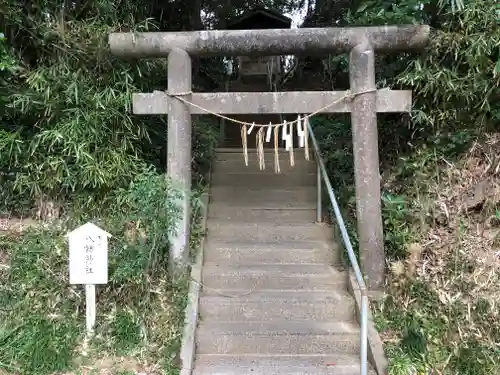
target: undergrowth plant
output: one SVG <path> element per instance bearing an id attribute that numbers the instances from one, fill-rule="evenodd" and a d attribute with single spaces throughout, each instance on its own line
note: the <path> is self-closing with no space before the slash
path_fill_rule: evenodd
<path id="1" fill-rule="evenodd" d="M 175 232 L 181 212 L 179 201 L 180 190 L 163 176 L 148 168 L 133 179 L 128 188 L 115 192 L 115 203 L 108 216 L 94 222 L 112 234 L 109 244 L 109 284 L 98 287 L 96 336 L 87 346 L 84 341 L 85 323 L 85 300 L 82 286 L 69 285 L 67 264 L 68 256 L 66 235 L 69 230 L 86 221 L 85 217 L 63 223 L 57 227 L 35 229 L 19 234 L 1 235 L 0 241 L 0 369 L 9 373 L 41 375 L 72 369 L 80 362 L 92 366 L 97 360 L 127 356 L 161 366 L 167 373 L 177 367 L 177 352 L 179 347 L 185 302 L 186 280 L 173 282 L 168 272 L 168 240 Z"/>
<path id="2" fill-rule="evenodd" d="M 135 89 L 133 73 L 141 71 L 142 67 L 127 67 L 107 55 L 104 36 L 112 30 L 108 27 L 84 22 L 74 22 L 61 31 L 56 24 L 47 26 L 47 32 L 52 41 L 46 48 L 44 59 L 45 64 L 32 67 L 25 66 L 17 81 L 22 87 L 10 96 L 6 118 L 9 124 L 9 135 L 1 138 L 1 168 L 13 172 L 11 183 L 5 185 L 12 193 L 33 198 L 47 197 L 52 200 L 64 200 L 91 197 L 98 200 L 110 191 L 126 184 L 134 176 L 141 172 L 140 154 L 140 142 L 147 140 L 148 134 L 143 124 L 128 114 L 131 94 Z M 89 71 L 90 67 L 101 74 L 97 75 Z"/>

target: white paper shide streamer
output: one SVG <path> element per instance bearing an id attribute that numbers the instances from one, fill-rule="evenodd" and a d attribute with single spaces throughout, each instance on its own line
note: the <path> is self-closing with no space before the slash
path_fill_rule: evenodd
<path id="1" fill-rule="evenodd" d="M 300 115 L 298 115 L 297 120 L 297 134 L 299 141 L 299 147 L 302 148 L 305 146 L 305 136 L 304 127 L 306 124 L 302 122 L 302 119 Z"/>
<path id="2" fill-rule="evenodd" d="M 243 125 L 241 130 L 243 150 L 246 165 L 248 166 L 248 151 L 247 138 L 252 132 L 255 126 L 258 128 L 256 135 L 256 148 L 259 165 L 259 170 L 264 170 L 265 166 L 264 155 L 265 157 L 264 147 L 264 143 L 269 143 L 274 140 L 274 145 L 275 172 L 280 174 L 279 157 L 279 143 L 280 139 L 284 144 L 285 151 L 289 151 L 289 161 L 291 166 L 295 167 L 294 144 L 294 136 L 295 130 L 293 125 L 296 124 L 296 133 L 298 140 L 298 148 L 305 148 L 305 160 L 309 160 L 308 140 L 309 122 L 309 116 L 304 115 L 298 115 L 296 121 L 289 122 L 285 121 L 281 124 L 257 125 L 255 123 Z"/>

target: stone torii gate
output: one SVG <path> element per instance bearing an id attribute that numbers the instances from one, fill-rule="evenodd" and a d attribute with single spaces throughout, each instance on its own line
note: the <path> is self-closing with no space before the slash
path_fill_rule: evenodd
<path id="1" fill-rule="evenodd" d="M 168 57 L 168 93 L 161 92 L 134 94 L 133 99 L 133 110 L 135 114 L 154 115 L 168 115 L 167 173 L 173 179 L 181 183 L 187 193 L 191 188 L 191 114 L 207 114 L 196 106 L 221 114 L 268 114 L 279 113 L 298 114 L 311 113 L 351 93 L 350 100 L 343 100 L 328 108 L 323 113 L 351 112 L 356 192 L 356 204 L 361 266 L 369 288 L 380 289 L 384 281 L 385 263 L 381 203 L 377 124 L 377 112 L 409 112 L 411 107 L 411 91 L 375 90 L 375 51 L 406 51 L 424 48 L 428 40 L 430 27 L 423 25 L 406 25 L 401 26 L 244 30 L 219 30 L 184 32 L 113 33 L 109 35 L 109 43 L 112 53 L 119 56 L 141 58 Z M 350 92 L 328 91 L 324 92 L 192 93 L 191 55 L 202 56 L 248 56 L 344 53 L 350 52 Z M 184 262 L 189 234 L 189 199 L 186 193 L 183 204 L 185 209 L 179 233 L 173 241 L 172 256 L 174 262 Z M 192 102 L 195 106 L 188 105 L 185 101 Z"/>

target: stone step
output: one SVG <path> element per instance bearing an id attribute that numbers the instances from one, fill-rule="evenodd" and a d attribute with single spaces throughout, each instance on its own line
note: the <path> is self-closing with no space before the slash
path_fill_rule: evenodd
<path id="1" fill-rule="evenodd" d="M 228 205 L 227 203 L 222 203 L 210 202 L 208 209 L 208 218 L 213 219 L 215 218 L 219 221 L 223 221 L 247 223 L 273 223 L 278 222 L 283 224 L 304 223 L 313 223 L 316 219 L 316 209 L 309 208 L 309 209 L 282 208 L 278 209 L 274 208 L 270 209 L 254 209 L 249 207 Z"/>
<path id="2" fill-rule="evenodd" d="M 293 172 L 276 174 L 272 173 L 246 172 L 242 169 L 240 173 L 214 173 L 211 177 L 211 181 L 214 186 L 243 187 L 256 187 L 261 188 L 265 187 L 272 188 L 281 188 L 286 189 L 290 187 L 305 186 L 316 186 L 317 176 L 316 178 L 316 173 L 299 173 Z"/>
<path id="3" fill-rule="evenodd" d="M 338 250 L 336 245 L 318 241 L 312 242 L 303 241 L 299 242 L 271 244 L 262 244 L 258 245 L 250 243 L 244 245 L 240 243 L 235 246 L 231 244 L 206 241 L 204 251 L 204 258 L 205 262 L 212 262 L 222 264 L 238 264 L 259 263 L 292 263 L 301 264 L 310 263 L 325 264 L 330 265 L 335 259 Z"/>
<path id="4" fill-rule="evenodd" d="M 279 356 L 261 355 L 247 355 L 243 356 L 206 354 L 197 356 L 193 375 L 254 375 L 258 374 L 263 375 L 360 375 L 360 360 L 358 355 L 339 353 L 333 353 L 325 355 L 283 355 Z M 368 375 L 376 375 L 375 371 L 369 367 Z"/>
<path id="5" fill-rule="evenodd" d="M 242 274 L 246 273 L 251 274 L 263 274 L 271 273 L 277 275 L 286 275 L 290 274 L 297 275 L 309 275 L 313 276 L 318 275 L 334 275 L 339 272 L 330 266 L 323 264 L 285 264 L 263 263 L 253 264 L 231 265 L 220 265 L 216 263 L 204 261 L 203 267 L 208 273 L 213 272 L 217 273 L 224 272 L 228 274 L 233 273 L 238 274 Z"/>
<path id="6" fill-rule="evenodd" d="M 329 266 L 315 265 L 289 265 L 269 264 L 234 266 L 222 266 L 212 263 L 205 263 L 203 267 L 202 274 L 203 293 L 206 295 L 242 295 L 243 292 L 249 295 L 256 291 L 262 292 L 272 290 L 292 291 L 296 290 L 323 291 L 340 290 L 346 286 L 346 273 L 338 271 Z"/>
<path id="7" fill-rule="evenodd" d="M 265 169 L 261 170 L 260 169 L 257 157 L 249 157 L 248 165 L 245 165 L 243 155 L 240 159 L 220 160 L 215 163 L 212 172 L 213 174 L 222 173 L 239 173 L 244 172 L 248 173 L 275 174 L 274 155 L 268 155 L 266 154 L 264 159 L 265 165 Z M 279 158 L 280 173 L 316 173 L 317 169 L 315 162 L 295 158 L 295 164 L 293 167 L 289 161 L 289 157 L 284 156 Z"/>
<path id="8" fill-rule="evenodd" d="M 321 223 L 317 224 L 275 224 L 247 223 L 243 224 L 239 223 L 229 223 L 226 221 L 220 221 L 213 219 L 207 221 L 207 238 L 215 240 L 232 240 L 237 239 L 243 242 L 248 242 L 252 241 L 256 244 L 261 243 L 270 243 L 306 240 L 316 241 L 321 240 L 326 241 L 330 240 L 333 241 L 333 228 Z"/>
<path id="9" fill-rule="evenodd" d="M 197 354 L 304 354 L 333 353 L 345 353 L 354 354 L 360 351 L 360 342 L 359 327 L 353 323 L 343 322 L 300 322 L 296 321 L 282 322 L 256 322 L 239 321 L 235 322 L 199 322 L 197 338 Z"/>
<path id="10" fill-rule="evenodd" d="M 280 295 L 267 295 L 255 297 L 249 296 L 234 298 L 215 296 L 205 296 L 200 299 L 200 316 L 203 321 L 213 320 L 224 321 L 274 321 L 278 320 L 289 321 L 353 321 L 355 314 L 355 309 L 354 299 L 345 291 L 333 291 L 329 293 L 311 293 L 306 296 L 292 292 L 284 292 Z"/>
<path id="11" fill-rule="evenodd" d="M 223 203 L 227 206 L 247 207 L 254 209 L 287 209 L 291 208 L 296 209 L 316 209 L 317 199 L 317 191 L 315 186 L 307 187 L 285 189 L 265 189 L 260 188 L 250 189 L 244 188 L 236 189 L 229 187 L 213 187 L 210 191 L 210 203 Z"/>

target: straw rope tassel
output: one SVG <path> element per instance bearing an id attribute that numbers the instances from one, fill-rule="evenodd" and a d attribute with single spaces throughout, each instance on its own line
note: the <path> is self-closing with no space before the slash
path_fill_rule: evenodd
<path id="1" fill-rule="evenodd" d="M 289 130 L 288 134 L 290 149 L 290 166 L 293 167 L 295 166 L 294 153 L 293 142 L 294 144 L 293 133 L 293 122 L 290 122 L 289 125 Z"/>
<path id="2" fill-rule="evenodd" d="M 309 161 L 310 159 L 308 143 L 309 137 L 309 118 L 305 116 L 303 121 L 304 141 L 305 160 Z"/>
<path id="3" fill-rule="evenodd" d="M 279 136 L 279 126 L 275 126 L 274 129 L 274 157 L 275 173 L 280 173 L 279 156 L 278 144 Z"/>
<path id="4" fill-rule="evenodd" d="M 245 165 L 248 166 L 248 158 L 247 139 L 247 126 L 245 125 L 244 124 L 241 128 L 241 134 L 243 150 Z"/>
<path id="5" fill-rule="evenodd" d="M 257 150 L 258 160 L 259 164 L 259 168 L 261 171 L 265 169 L 264 145 L 264 128 L 261 127 L 257 132 L 256 138 Z"/>

